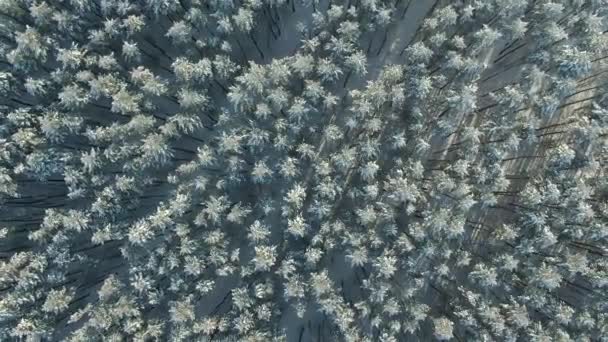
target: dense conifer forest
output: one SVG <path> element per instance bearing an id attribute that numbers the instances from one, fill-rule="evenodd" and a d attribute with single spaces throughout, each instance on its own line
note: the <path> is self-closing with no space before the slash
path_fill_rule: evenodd
<path id="1" fill-rule="evenodd" d="M 608 0 L 0 0 L 0 341 L 252 341 L 267 342 L 528 341 L 608 342 Z"/>

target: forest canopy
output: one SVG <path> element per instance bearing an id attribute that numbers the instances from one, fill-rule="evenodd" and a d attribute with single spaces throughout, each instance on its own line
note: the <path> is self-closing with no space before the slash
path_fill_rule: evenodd
<path id="1" fill-rule="evenodd" d="M 608 0 L 0 0 L 0 341 L 349 341 L 608 341 Z"/>

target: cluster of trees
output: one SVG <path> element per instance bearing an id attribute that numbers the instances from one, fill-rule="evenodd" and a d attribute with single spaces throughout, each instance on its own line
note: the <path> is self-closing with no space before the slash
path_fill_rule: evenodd
<path id="1" fill-rule="evenodd" d="M 0 340 L 135 341 L 161 340 L 322 341 L 488 340 L 573 341 L 608 340 L 608 106 L 605 58 L 608 54 L 608 2 L 600 0 L 460 0 L 456 1 L 374 0 L 146 0 L 135 2 L 112 0 L 4 0 L 0 6 Z"/>

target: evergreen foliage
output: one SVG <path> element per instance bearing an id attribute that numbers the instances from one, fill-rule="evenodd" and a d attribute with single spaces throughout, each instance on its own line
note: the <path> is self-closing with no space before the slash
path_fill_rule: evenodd
<path id="1" fill-rule="evenodd" d="M 240 0 L 0 0 L 0 341 L 431 341 L 608 341 L 608 64 L 608 2 L 603 0 Z"/>

